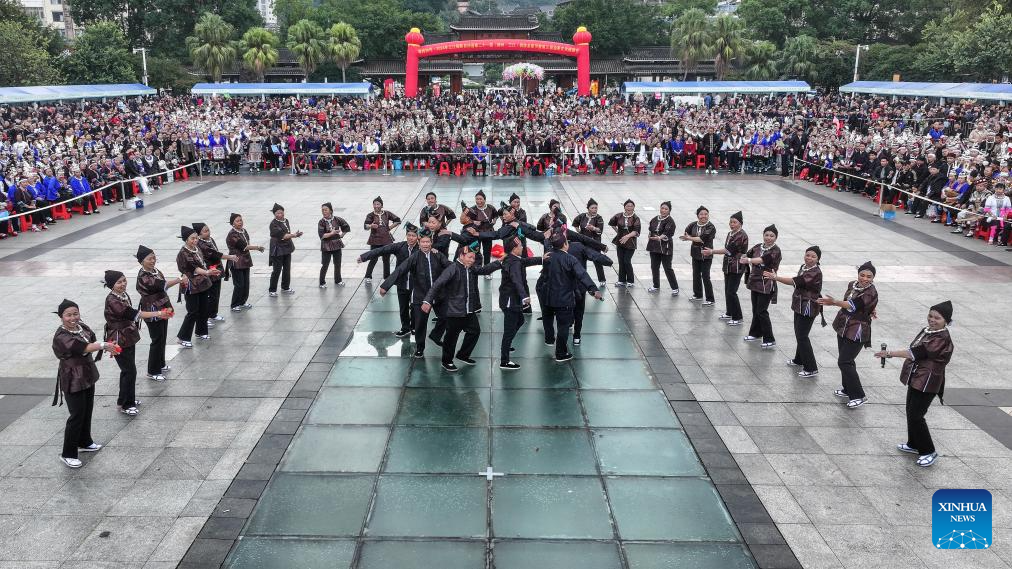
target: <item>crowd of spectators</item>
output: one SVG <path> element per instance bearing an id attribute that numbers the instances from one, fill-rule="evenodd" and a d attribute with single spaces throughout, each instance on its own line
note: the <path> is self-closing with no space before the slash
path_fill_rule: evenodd
<path id="1" fill-rule="evenodd" d="M 843 191 L 863 192 L 908 206 L 907 211 L 971 234 L 986 223 L 992 243 L 1008 243 L 1008 198 L 992 199 L 1008 178 L 1012 136 L 1012 111 L 1005 107 L 957 101 L 943 105 L 923 100 L 817 95 L 709 97 L 695 102 L 638 96 L 628 100 L 618 93 L 582 99 L 557 93 L 525 95 L 500 91 L 413 99 L 274 98 L 265 100 L 166 96 L 79 104 L 0 107 L 0 171 L 4 202 L 1 206 L 0 238 L 17 231 L 13 218 L 51 203 L 82 196 L 76 205 L 84 215 L 96 212 L 96 202 L 127 198 L 175 179 L 197 174 L 197 165 L 179 168 L 200 159 L 205 173 L 222 175 L 269 170 L 306 174 L 314 171 L 428 168 L 459 175 L 578 175 L 664 174 L 679 168 L 698 168 L 706 172 L 803 174 L 807 178 Z M 48 211 L 30 215 L 30 229 L 44 230 L 54 217 Z M 91 189 L 114 184 L 96 197 Z M 146 182 L 135 186 L 129 181 L 144 177 Z M 912 200 L 896 188 L 915 194 Z M 948 205 L 939 207 L 921 197 Z"/>

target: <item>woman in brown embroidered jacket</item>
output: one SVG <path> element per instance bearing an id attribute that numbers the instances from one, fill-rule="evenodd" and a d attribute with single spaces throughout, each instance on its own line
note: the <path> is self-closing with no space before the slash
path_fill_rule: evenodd
<path id="1" fill-rule="evenodd" d="M 169 288 L 178 285 L 185 288 L 189 281 L 184 274 L 177 278 L 169 279 L 156 267 L 157 258 L 154 251 L 140 244 L 136 256 L 141 266 L 137 278 L 135 289 L 140 295 L 138 309 L 154 312 L 164 309 L 172 310 L 172 305 L 167 292 Z M 165 375 L 170 369 L 165 360 L 165 349 L 168 333 L 168 320 L 157 317 L 144 319 L 151 339 L 147 361 L 147 378 L 157 381 L 165 381 Z"/>
<path id="2" fill-rule="evenodd" d="M 906 410 L 908 434 L 907 442 L 897 445 L 899 451 L 919 455 L 916 464 L 923 467 L 931 466 L 938 457 L 924 416 L 936 394 L 943 401 L 945 378 L 945 369 L 955 349 L 947 327 L 951 321 L 953 308 L 951 302 L 945 301 L 930 308 L 927 317 L 927 326 L 917 334 L 907 350 L 879 351 L 874 356 L 888 358 L 897 357 L 904 358 L 900 379 L 907 387 Z"/>
<path id="3" fill-rule="evenodd" d="M 738 297 L 738 291 L 743 277 L 746 272 L 746 265 L 740 262 L 741 256 L 748 251 L 748 235 L 743 230 L 743 213 L 739 210 L 729 218 L 729 232 L 726 237 L 724 249 L 713 249 L 703 248 L 701 252 L 705 256 L 711 256 L 715 254 L 723 254 L 722 271 L 724 275 L 726 312 L 718 318 L 726 321 L 729 326 L 741 326 L 743 318 L 743 314 L 740 301 Z"/>
<path id="4" fill-rule="evenodd" d="M 221 252 L 211 235 L 210 228 L 206 223 L 195 223 L 191 226 L 197 233 L 198 238 L 197 245 L 206 263 L 209 268 L 216 268 L 220 271 L 219 275 L 228 275 L 222 262 L 230 262 L 234 260 L 233 255 Z M 222 280 L 222 276 L 211 277 L 212 285 L 208 292 L 208 326 L 213 328 L 216 321 L 224 321 L 224 317 L 218 314 Z"/>
<path id="5" fill-rule="evenodd" d="M 151 318 L 167 319 L 172 317 L 171 307 L 154 311 L 144 311 L 133 307 L 129 294 L 126 292 L 127 280 L 124 274 L 118 271 L 107 270 L 104 275 L 104 285 L 111 290 L 106 299 L 104 312 L 105 320 L 104 340 L 116 343 L 117 348 L 113 356 L 120 369 L 119 392 L 117 402 L 121 412 L 134 417 L 138 414 L 136 396 L 136 345 L 140 339 L 139 320 Z"/>
<path id="6" fill-rule="evenodd" d="M 774 224 L 764 229 L 762 242 L 755 245 L 745 254 L 738 259 L 740 263 L 747 266 L 746 286 L 751 293 L 752 317 L 749 332 L 744 338 L 745 343 L 762 338 L 762 348 L 767 349 L 773 348 L 776 344 L 768 309 L 771 304 L 775 304 L 777 300 L 776 280 L 764 277 L 765 272 L 777 273 L 782 257 L 782 252 L 776 243 L 778 231 Z"/>
<path id="7" fill-rule="evenodd" d="M 332 259 L 334 266 L 334 282 L 336 286 L 344 286 L 341 274 L 342 251 L 344 244 L 342 239 L 344 235 L 350 232 L 350 227 L 347 221 L 342 218 L 333 215 L 333 206 L 329 201 L 321 205 L 322 217 L 318 223 L 318 234 L 321 240 L 322 263 L 319 278 L 319 288 L 326 288 L 326 276 Z"/>
<path id="8" fill-rule="evenodd" d="M 251 251 L 263 252 L 265 247 L 251 244 L 249 233 L 244 227 L 244 220 L 239 213 L 231 213 L 229 223 L 231 227 L 226 239 L 226 244 L 229 254 L 232 258 L 226 266 L 226 277 L 232 279 L 233 291 L 230 306 L 232 312 L 239 312 L 245 309 L 250 309 L 254 306 L 248 303 L 250 284 L 250 273 L 253 265 Z"/>
<path id="9" fill-rule="evenodd" d="M 472 221 L 476 229 L 480 233 L 485 233 L 494 231 L 495 222 L 498 217 L 498 212 L 496 208 L 488 204 L 485 193 L 480 189 L 475 195 L 475 205 L 467 209 L 468 216 Z M 485 239 L 480 239 L 482 249 L 480 263 L 475 263 L 481 266 L 487 265 L 492 261 L 491 254 L 491 249 L 494 239 L 487 238 Z M 486 280 L 493 278 L 492 275 L 485 275 Z"/>
<path id="10" fill-rule="evenodd" d="M 692 261 L 693 295 L 689 300 L 696 301 L 702 301 L 703 306 L 710 306 L 714 304 L 714 297 L 710 274 L 712 257 L 702 254 L 703 249 L 712 249 L 717 228 L 709 221 L 709 212 L 707 208 L 701 205 L 696 209 L 697 222 L 690 223 L 685 229 L 684 234 L 679 237 L 680 241 L 691 241 L 690 256 Z"/>
<path id="11" fill-rule="evenodd" d="M 587 201 L 587 212 L 577 215 L 572 222 L 574 230 L 598 242 L 602 242 L 602 236 L 605 224 L 603 218 L 598 212 L 598 203 L 592 198 Z M 604 270 L 604 265 L 595 262 L 594 264 L 599 284 L 603 287 L 606 282 Z"/>
<path id="12" fill-rule="evenodd" d="M 679 290 L 677 279 L 672 268 L 673 244 L 673 236 L 676 230 L 676 224 L 670 216 L 671 204 L 668 200 L 659 205 L 659 215 L 654 217 L 648 224 L 648 241 L 646 247 L 650 257 L 651 264 L 652 286 L 648 288 L 648 292 L 657 292 L 660 285 L 660 269 L 663 265 L 666 278 L 671 289 L 672 296 L 678 296 Z"/>
<path id="13" fill-rule="evenodd" d="M 55 313 L 60 317 L 61 323 L 54 336 L 52 344 L 53 351 L 59 361 L 56 388 L 52 405 L 56 406 L 58 402 L 66 401 L 69 414 L 65 430 L 61 461 L 71 468 L 80 468 L 83 464 L 79 458 L 79 452 L 96 452 L 103 446 L 95 443 L 91 435 L 91 427 L 96 383 L 99 378 L 94 352 L 113 352 L 116 346 L 111 342 L 98 342 L 95 333 L 80 320 L 79 305 L 65 298 Z"/>
<path id="14" fill-rule="evenodd" d="M 821 258 L 821 249 L 817 246 L 812 246 L 806 249 L 803 265 L 795 277 L 778 276 L 775 272 L 768 271 L 763 275 L 780 283 L 794 287 L 791 308 L 794 314 L 794 329 L 797 341 L 796 355 L 787 361 L 788 366 L 799 366 L 803 369 L 797 374 L 804 378 L 812 378 L 818 374 L 818 367 L 809 335 L 817 315 L 822 316 L 822 308 L 817 301 L 821 295 L 823 276 L 819 262 Z M 822 324 L 826 325 L 824 318 Z"/>
<path id="15" fill-rule="evenodd" d="M 178 343 L 184 348 L 192 348 L 192 336 L 195 328 L 198 339 L 209 340 L 207 321 L 208 317 L 208 292 L 211 287 L 211 277 L 220 275 L 220 271 L 208 267 L 197 245 L 197 233 L 190 227 L 181 225 L 181 238 L 185 242 L 176 257 L 177 267 L 181 273 L 187 277 L 188 283 L 185 289 L 185 299 L 186 315 L 177 334 Z"/>
<path id="16" fill-rule="evenodd" d="M 623 212 L 614 215 L 607 224 L 614 228 L 617 233 L 612 242 L 616 245 L 616 252 L 618 259 L 618 278 L 617 287 L 633 287 L 635 279 L 632 263 L 632 258 L 635 252 L 637 244 L 636 239 L 641 230 L 641 220 L 635 213 L 635 202 L 628 198 L 623 205 Z"/>
<path id="17" fill-rule="evenodd" d="M 363 229 L 370 232 L 367 242 L 371 249 L 376 249 L 395 242 L 391 234 L 400 224 L 400 218 L 394 214 L 383 209 L 384 202 L 378 195 L 373 201 L 373 211 L 366 216 Z M 365 278 L 365 284 L 371 283 L 373 270 L 379 258 L 373 258 L 368 263 Z M 389 278 L 390 273 L 390 255 L 381 255 L 383 266 L 383 279 Z"/>
<path id="18" fill-rule="evenodd" d="M 840 310 L 833 322 L 833 327 L 837 334 L 839 352 L 838 363 L 842 376 L 842 388 L 835 391 L 836 396 L 849 399 L 847 406 L 852 409 L 862 406 L 867 400 L 857 370 L 855 360 L 863 348 L 871 346 L 871 322 L 875 315 L 878 299 L 878 294 L 873 282 L 876 274 L 875 268 L 869 260 L 858 268 L 858 279 L 849 283 L 845 296 L 841 301 L 827 295 L 817 301 L 821 306 L 838 306 Z"/>

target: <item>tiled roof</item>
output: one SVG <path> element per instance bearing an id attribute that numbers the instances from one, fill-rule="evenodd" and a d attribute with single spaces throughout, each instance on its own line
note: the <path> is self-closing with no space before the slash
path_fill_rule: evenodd
<path id="1" fill-rule="evenodd" d="M 457 23 L 451 24 L 450 29 L 460 31 L 489 31 L 512 30 L 536 30 L 540 25 L 536 16 L 530 15 L 492 15 L 486 16 L 462 15 Z"/>

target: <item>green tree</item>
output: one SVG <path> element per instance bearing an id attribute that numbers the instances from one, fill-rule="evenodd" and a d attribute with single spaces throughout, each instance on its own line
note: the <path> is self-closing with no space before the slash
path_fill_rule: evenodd
<path id="1" fill-rule="evenodd" d="M 176 93 L 188 93 L 189 89 L 196 83 L 199 77 L 188 71 L 176 58 L 153 55 L 147 55 L 147 67 L 149 78 L 149 86 L 153 88 L 170 90 Z M 137 75 L 142 74 L 140 57 L 135 57 L 134 68 Z"/>
<path id="2" fill-rule="evenodd" d="M 818 70 L 819 46 L 817 41 L 814 37 L 807 35 L 800 35 L 787 40 L 777 59 L 777 66 L 781 79 L 797 79 L 812 82 L 816 79 Z"/>
<path id="3" fill-rule="evenodd" d="M 845 40 L 833 40 L 819 43 L 817 49 L 817 63 L 815 73 L 815 82 L 821 86 L 834 89 L 844 84 L 851 82 L 853 78 L 853 66 L 857 45 Z M 862 52 L 861 58 L 867 65 L 868 61 L 868 52 Z"/>
<path id="4" fill-rule="evenodd" d="M 400 0 L 321 0 L 312 18 L 324 29 L 328 29 L 335 23 L 344 22 L 354 27 L 362 43 L 361 53 L 368 58 L 403 58 L 406 52 L 405 34 L 413 27 L 417 27 L 425 33 L 443 31 L 446 23 L 436 13 L 423 13 L 406 10 Z"/>
<path id="5" fill-rule="evenodd" d="M 987 82 L 994 81 L 1007 81 L 1012 69 L 1012 13 L 1008 12 L 999 2 L 995 1 L 968 30 L 956 34 L 952 54 L 955 65 L 956 72 L 973 81 Z"/>
<path id="6" fill-rule="evenodd" d="M 10 22 L 20 24 L 26 34 L 36 46 L 42 46 L 52 58 L 59 58 L 64 51 L 66 46 L 64 38 L 55 28 L 45 25 L 37 18 L 28 15 L 18 0 L 0 0 L 0 22 Z M 3 44 L 7 45 L 17 45 L 15 44 Z"/>
<path id="7" fill-rule="evenodd" d="M 186 43 L 194 63 L 199 68 L 215 82 L 220 81 L 222 75 L 226 69 L 236 61 L 237 51 L 233 38 L 235 31 L 234 27 L 223 20 L 220 16 L 210 13 L 205 13 L 194 28 L 194 36 L 188 37 Z"/>
<path id="8" fill-rule="evenodd" d="M 5 52 L 2 65 L 0 65 L 0 86 L 25 86 L 58 84 L 63 81 L 60 74 L 47 50 L 47 41 L 44 35 L 33 33 L 33 30 L 15 19 L 0 19 L 0 45 L 9 46 L 17 46 L 17 49 L 10 49 Z"/>
<path id="9" fill-rule="evenodd" d="M 329 29 L 327 51 L 331 60 L 342 70 L 342 82 L 346 82 L 346 68 L 357 59 L 361 50 L 362 43 L 353 27 L 343 22 L 338 22 Z"/>
<path id="10" fill-rule="evenodd" d="M 306 80 L 326 57 L 326 46 L 324 30 L 315 22 L 310 20 L 300 20 L 289 28 L 287 46 L 295 55 L 304 73 Z"/>
<path id="11" fill-rule="evenodd" d="M 675 21 L 671 35 L 671 47 L 678 54 L 683 66 L 683 81 L 687 78 L 689 72 L 694 70 L 699 61 L 712 55 L 713 28 L 710 21 L 705 12 L 699 9 L 690 9 L 685 12 Z"/>
<path id="12" fill-rule="evenodd" d="M 690 9 L 699 9 L 704 11 L 707 15 L 711 15 L 715 14 L 718 4 L 718 0 L 675 0 L 662 4 L 659 9 L 663 19 L 669 22 L 673 22 L 685 12 Z"/>
<path id="13" fill-rule="evenodd" d="M 776 57 L 777 46 L 770 41 L 761 40 L 747 43 L 744 56 L 745 62 L 742 74 L 745 79 L 754 81 L 773 80 L 777 78 L 778 72 Z"/>
<path id="14" fill-rule="evenodd" d="M 953 59 L 953 34 L 963 30 L 969 19 L 969 15 L 961 11 L 956 11 L 939 20 L 930 21 L 922 32 L 922 42 L 918 44 L 912 74 L 925 81 L 931 81 L 955 77 L 955 63 Z"/>
<path id="15" fill-rule="evenodd" d="M 240 41 L 240 48 L 244 66 L 255 74 L 258 81 L 263 82 L 265 70 L 275 65 L 279 57 L 278 47 L 279 41 L 276 35 L 263 27 L 254 27 L 247 30 L 243 35 Z"/>
<path id="16" fill-rule="evenodd" d="M 275 0 L 274 9 L 274 13 L 277 19 L 280 35 L 283 39 L 287 37 L 287 30 L 295 23 L 304 19 L 310 19 L 315 13 L 315 9 L 312 0 Z"/>
<path id="17" fill-rule="evenodd" d="M 575 0 L 558 8 L 551 21 L 551 28 L 562 34 L 563 38 L 570 38 L 579 26 L 586 26 L 593 36 L 590 46 L 593 55 L 602 56 L 613 56 L 628 52 L 631 47 L 649 45 L 662 45 L 666 42 L 667 28 L 656 6 L 648 6 L 637 0 Z"/>
<path id="18" fill-rule="evenodd" d="M 904 81 L 919 81 L 924 79 L 919 76 L 915 63 L 918 53 L 917 47 L 908 45 L 890 45 L 878 43 L 871 45 L 868 51 L 863 54 L 860 72 L 861 78 L 869 80 L 891 81 L 894 74 L 899 74 Z"/>
<path id="19" fill-rule="evenodd" d="M 805 10 L 810 0 L 742 0 L 736 12 L 737 16 L 744 20 L 747 29 L 754 39 L 771 41 L 778 46 L 783 46 L 786 39 L 800 34 L 804 30 Z"/>
<path id="20" fill-rule="evenodd" d="M 716 79 L 722 81 L 731 63 L 743 56 L 746 48 L 746 43 L 743 37 L 744 33 L 744 26 L 741 20 L 733 16 L 725 14 L 716 18 L 713 23 L 711 41 L 712 54 L 715 61 Z"/>
<path id="21" fill-rule="evenodd" d="M 129 49 L 126 36 L 117 24 L 112 22 L 98 22 L 88 26 L 74 44 L 71 55 L 64 60 L 63 67 L 65 76 L 69 82 L 80 84 L 127 83 L 136 82 L 138 78 L 134 68 L 134 58 Z"/>

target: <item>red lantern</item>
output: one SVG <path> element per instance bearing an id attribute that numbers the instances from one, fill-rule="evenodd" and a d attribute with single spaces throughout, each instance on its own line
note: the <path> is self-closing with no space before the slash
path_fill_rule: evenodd
<path id="1" fill-rule="evenodd" d="M 408 45 L 420 46 L 424 44 L 424 37 L 420 32 L 419 28 L 412 28 L 407 35 L 406 33 L 405 40 Z"/>
<path id="2" fill-rule="evenodd" d="M 589 44 L 592 40 L 592 34 L 588 31 L 586 27 L 580 26 L 577 30 L 573 37 L 573 42 L 577 45 L 582 45 Z"/>

